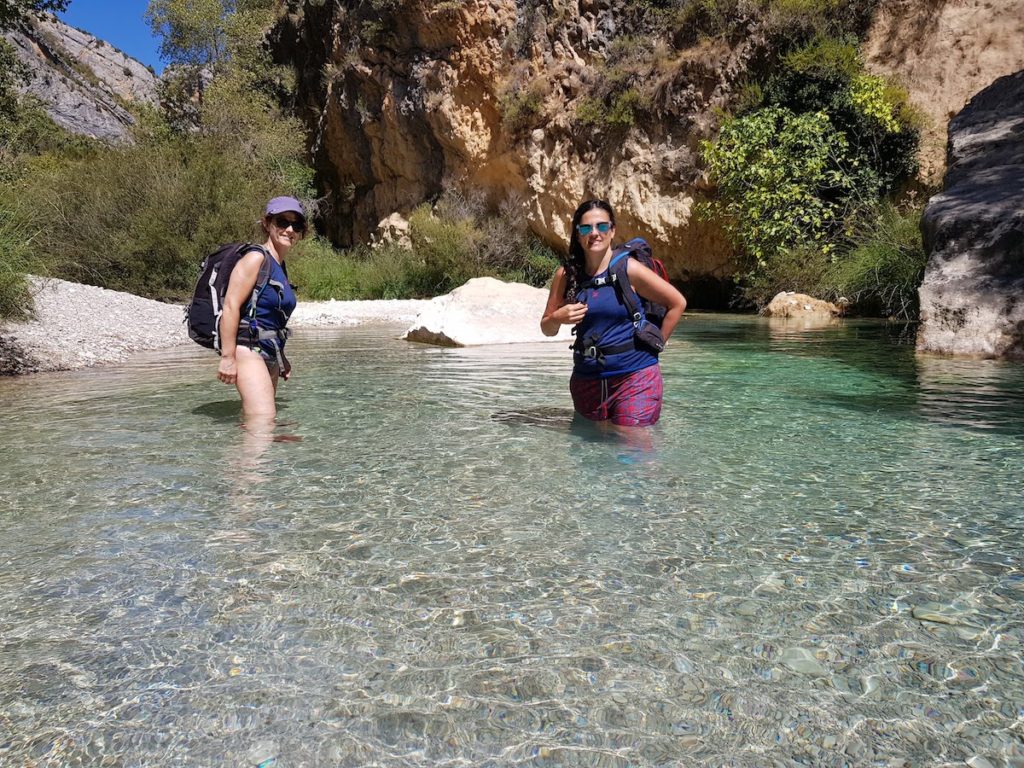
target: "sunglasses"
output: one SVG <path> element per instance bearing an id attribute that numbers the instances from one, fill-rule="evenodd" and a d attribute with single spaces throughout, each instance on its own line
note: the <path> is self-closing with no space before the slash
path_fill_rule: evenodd
<path id="1" fill-rule="evenodd" d="M 577 231 L 582 236 L 589 236 L 595 229 L 600 233 L 604 234 L 609 232 L 612 226 L 611 222 L 606 221 L 595 224 L 585 224 L 577 225 Z"/>
<path id="2" fill-rule="evenodd" d="M 277 216 L 272 219 L 273 224 L 280 229 L 285 230 L 290 226 L 297 233 L 301 234 L 305 232 L 306 228 L 306 223 L 302 220 L 293 220 L 283 216 Z"/>

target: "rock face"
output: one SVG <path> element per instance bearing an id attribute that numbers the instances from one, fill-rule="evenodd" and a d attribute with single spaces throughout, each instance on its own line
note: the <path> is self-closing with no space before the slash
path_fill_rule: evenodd
<path id="1" fill-rule="evenodd" d="M 547 299 L 547 291 L 522 284 L 505 282 L 492 278 L 475 278 L 448 294 L 432 299 L 403 336 L 406 340 L 445 346 L 468 346 L 548 341 L 571 342 L 569 326 L 564 326 L 557 336 L 549 337 L 542 335 L 539 325 Z"/>
<path id="2" fill-rule="evenodd" d="M 921 323 L 917 345 L 919 351 L 949 354 L 1024 359 L 1024 183 L 1024 70 L 1000 79 L 976 95 L 950 123 L 948 165 L 943 192 L 930 199 L 922 220 L 922 232 L 929 259 L 920 293 Z"/>
<path id="3" fill-rule="evenodd" d="M 676 279 L 731 275 L 730 247 L 720 231 L 692 215 L 705 183 L 698 162 L 698 141 L 715 129 L 714 108 L 725 106 L 733 84 L 759 50 L 756 34 L 735 47 L 717 41 L 671 54 L 670 61 L 650 64 L 649 76 L 660 82 L 657 103 L 644 107 L 649 120 L 582 124 L 577 115 L 598 86 L 617 23 L 629 9 L 625 0 L 601 0 L 578 5 L 559 2 L 542 12 L 516 0 L 469 0 L 465 2 L 325 3 L 306 0 L 274 32 L 277 55 L 292 62 L 300 76 L 300 98 L 312 136 L 312 149 L 330 212 L 324 223 L 332 240 L 343 245 L 368 241 L 378 222 L 397 212 L 407 216 L 413 207 L 440 194 L 449 184 L 484 191 L 493 207 L 512 200 L 535 234 L 563 251 L 575 205 L 590 197 L 606 198 L 616 207 L 619 237 L 645 236 Z"/>
<path id="4" fill-rule="evenodd" d="M 4 34 L 8 41 L 13 45 L 20 60 L 33 72 L 24 90 L 41 100 L 54 121 L 72 133 L 89 136 L 110 143 L 123 143 L 131 141 L 129 128 L 135 121 L 122 104 L 126 102 L 157 103 L 157 78 L 147 67 L 101 40 L 67 25 L 52 17 L 33 20 L 23 27 Z"/>
<path id="5" fill-rule="evenodd" d="M 881 0 L 864 48 L 867 67 L 878 74 L 896 76 L 908 90 L 911 101 L 928 118 L 922 128 L 921 175 L 930 183 L 938 185 L 944 172 L 948 121 L 966 105 L 971 96 L 998 78 L 1024 69 L 1024 0 L 942 0 Z"/>

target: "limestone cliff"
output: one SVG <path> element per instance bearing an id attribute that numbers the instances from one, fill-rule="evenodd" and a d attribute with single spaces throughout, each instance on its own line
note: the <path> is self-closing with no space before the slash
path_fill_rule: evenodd
<path id="1" fill-rule="evenodd" d="M 882 0 L 864 47 L 868 67 L 876 73 L 894 76 L 907 88 L 912 102 L 926 116 L 922 130 L 921 173 L 927 183 L 938 185 L 944 172 L 948 121 L 964 107 L 973 95 L 996 79 L 1024 68 L 1024 0 Z"/>
<path id="2" fill-rule="evenodd" d="M 578 200 L 593 196 L 608 198 L 618 210 L 620 235 L 648 236 L 676 279 L 716 278 L 732 274 L 731 250 L 719 231 L 692 214 L 706 186 L 697 154 L 699 141 L 712 135 L 738 84 L 771 56 L 755 19 L 732 37 L 655 43 L 658 33 L 635 35 L 637 8 L 658 6 L 626 0 L 452 0 L 290 0 L 290 14 L 274 32 L 277 56 L 294 64 L 300 76 L 300 95 L 327 212 L 323 223 L 336 243 L 366 242 L 381 220 L 437 196 L 448 184 L 486 190 L 492 204 L 513 199 L 535 232 L 555 247 L 564 247 L 570 216 Z M 975 92 L 996 77 L 1024 66 L 1024 0 L 880 0 L 863 50 L 870 69 L 905 81 L 912 101 L 926 114 L 924 176 L 935 181 L 942 176 L 946 121 Z M 640 111 L 583 120 L 587 105 L 625 75 L 642 80 L 644 97 L 655 94 Z M 631 89 L 620 87 L 624 102 Z"/>
<path id="3" fill-rule="evenodd" d="M 917 348 L 922 351 L 1024 360 L 1024 185 L 1024 70 L 1000 79 L 976 95 L 950 124 L 949 164 L 943 192 L 930 200 L 923 218 L 922 229 L 929 260 L 921 290 L 921 323 Z"/>
<path id="4" fill-rule="evenodd" d="M 650 239 L 677 279 L 730 274 L 729 249 L 718 231 L 692 216 L 703 182 L 696 145 L 714 129 L 713 109 L 726 105 L 730 86 L 757 50 L 756 35 L 735 46 L 706 44 L 698 51 L 618 53 L 649 57 L 644 75 L 657 80 L 658 102 L 646 108 L 654 121 L 579 125 L 578 107 L 595 89 L 622 8 L 613 0 L 585 0 L 581 4 L 558 1 L 542 13 L 529 3 L 501 0 L 382 2 L 343 6 L 308 0 L 276 30 L 278 54 L 293 61 L 300 76 L 300 97 L 312 135 L 312 150 L 330 213 L 324 219 L 331 238 L 344 245 L 367 240 L 379 222 L 394 211 L 404 213 L 450 184 L 485 190 L 491 203 L 513 200 L 536 233 L 553 245 L 564 245 L 572 211 L 586 197 L 606 197 L 617 207 L 619 236 L 641 234 Z"/>
<path id="5" fill-rule="evenodd" d="M 101 40 L 67 25 L 51 16 L 34 18 L 21 27 L 4 34 L 20 59 L 32 72 L 24 90 L 42 101 L 53 120 L 70 132 L 90 136 L 109 143 L 130 142 L 130 127 L 135 120 L 124 106 L 126 102 L 156 103 L 157 77 L 142 64 Z"/>

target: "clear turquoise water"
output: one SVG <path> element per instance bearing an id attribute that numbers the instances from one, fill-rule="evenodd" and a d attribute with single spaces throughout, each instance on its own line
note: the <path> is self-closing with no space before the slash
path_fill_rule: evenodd
<path id="1" fill-rule="evenodd" d="M 689 316 L 665 357 L 666 401 L 662 424 L 632 442 L 570 424 L 567 351 L 559 344 L 452 350 L 395 341 L 396 327 L 300 333 L 290 344 L 297 376 L 282 388 L 282 432 L 302 442 L 262 442 L 240 430 L 235 400 L 214 378 L 214 361 L 198 348 L 144 356 L 124 366 L 0 382 L 5 414 L 0 463 L 0 765 L 121 766 L 664 766 L 1024 765 L 1024 542 L 1024 367 L 920 358 L 885 325 L 853 322 L 823 331 L 787 331 L 755 317 Z"/>

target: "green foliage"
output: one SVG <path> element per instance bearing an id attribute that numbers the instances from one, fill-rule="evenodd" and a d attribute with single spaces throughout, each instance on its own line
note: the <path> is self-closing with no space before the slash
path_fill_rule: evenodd
<path id="1" fill-rule="evenodd" d="M 161 37 L 160 55 L 173 63 L 193 65 L 200 68 L 209 66 L 215 68 L 226 60 L 228 48 L 226 22 L 229 10 L 221 0 L 150 0 L 144 16 L 156 36 Z"/>
<path id="2" fill-rule="evenodd" d="M 829 283 L 834 295 L 847 297 L 859 313 L 904 319 L 914 319 L 917 315 L 919 303 L 918 290 L 922 280 L 927 260 L 920 233 L 921 206 L 911 206 L 904 211 L 889 203 L 883 203 L 862 213 L 853 227 L 852 241 L 848 251 L 834 264 L 829 276 Z"/>
<path id="3" fill-rule="evenodd" d="M 872 198 L 876 191 L 876 181 L 849 151 L 849 145 L 844 135 L 836 130 L 824 112 L 797 114 L 783 108 L 773 107 L 725 121 L 717 142 L 702 144 L 703 157 L 718 185 L 721 198 L 713 207 L 725 216 L 726 226 L 752 260 L 752 269 L 762 268 L 784 251 L 800 247 L 818 247 L 827 253 L 832 248 L 829 238 L 841 225 L 849 206 L 858 200 Z"/>
<path id="4" fill-rule="evenodd" d="M 820 248 L 809 246 L 783 250 L 762 268 L 751 272 L 740 284 L 740 292 L 744 300 L 760 309 L 768 304 L 779 292 L 790 291 L 822 296 L 831 295 L 829 276 L 833 267 L 832 258 Z"/>
<path id="5" fill-rule="evenodd" d="M 9 216 L 0 217 L 0 252 L 3 256 L 0 260 L 0 320 L 12 319 L 17 320 L 24 319 L 30 314 L 32 301 L 28 291 L 28 285 L 25 273 L 33 271 L 30 252 L 30 233 L 21 225 Z"/>
<path id="6" fill-rule="evenodd" d="M 38 15 L 44 12 L 59 12 L 67 9 L 69 0 L 0 0 L 0 31 L 11 29 L 19 23 L 27 20 L 33 15 Z"/>
<path id="7" fill-rule="evenodd" d="M 336 251 L 328 241 L 318 238 L 305 241 L 296 247 L 295 258 L 289 260 L 289 274 L 297 286 L 301 298 L 311 300 L 396 299 L 422 296 L 416 289 L 416 275 L 421 267 L 412 251 L 394 244 L 387 244 L 374 249 L 364 246 L 345 251 Z"/>
<path id="8" fill-rule="evenodd" d="M 919 225 L 922 207 L 914 204 L 903 210 L 887 201 L 858 210 L 845 237 L 830 255 L 815 247 L 785 249 L 762 268 L 747 275 L 741 285 L 742 298 L 758 307 L 764 307 L 779 291 L 796 291 L 835 300 L 844 299 L 850 311 L 863 315 L 888 317 L 905 320 L 915 318 L 918 311 L 918 288 L 922 280 L 927 259 L 922 243 Z"/>
<path id="9" fill-rule="evenodd" d="M 34 256 L 50 275 L 162 299 L 182 299 L 191 287 L 200 256 L 222 241 L 250 238 L 262 203 L 280 188 L 269 173 L 255 174 L 243 151 L 210 139 L 180 139 L 125 148 L 101 148 L 86 157 L 65 162 L 39 159 L 14 190 L 3 193 L 0 203 L 23 229 L 35 233 L 32 244 Z"/>
<path id="10" fill-rule="evenodd" d="M 576 111 L 576 122 L 580 125 L 619 131 L 632 127 L 637 121 L 639 115 L 649 109 L 650 101 L 639 89 L 631 87 L 623 91 L 612 94 L 608 103 L 596 98 L 586 97 L 579 101 Z"/>
<path id="11" fill-rule="evenodd" d="M 913 175 L 917 171 L 916 158 L 919 136 L 914 113 L 909 107 L 905 91 L 878 77 L 865 73 L 855 42 L 850 38 L 837 39 L 819 36 L 783 57 L 781 68 L 768 78 L 765 88 L 765 102 L 799 112 L 825 111 L 835 127 L 845 135 L 851 146 L 851 150 L 878 178 L 880 192 L 890 191 L 901 181 Z"/>
<path id="12" fill-rule="evenodd" d="M 512 134 L 520 132 L 534 125 L 542 110 L 546 88 L 541 80 L 535 79 L 522 88 L 514 81 L 504 90 L 499 99 L 499 108 L 502 120 L 502 124 L 506 131 Z"/>
<path id="13" fill-rule="evenodd" d="M 833 36 L 828 30 L 856 29 L 855 18 L 869 5 L 828 0 L 770 0 L 770 23 L 789 25 L 778 66 L 760 84 L 760 93 L 749 83 L 733 102 L 737 117 L 725 119 L 717 143 L 703 144 L 703 157 L 719 187 L 719 199 L 709 207 L 725 217 L 726 228 L 747 259 L 739 276 L 745 297 L 760 306 L 782 289 L 837 294 L 839 281 L 837 268 L 852 269 L 850 235 L 856 230 L 865 238 L 862 221 L 871 220 L 877 201 L 915 173 L 918 132 L 905 92 L 886 80 L 865 72 L 855 36 Z M 898 299 L 889 296 L 873 303 L 878 311 L 893 312 Z M 901 287 L 906 283 L 893 270 L 874 273 L 889 274 Z M 861 293 L 874 296 L 879 286 Z M 905 296 L 903 286 L 893 295 Z M 854 285 L 848 275 L 843 285 Z M 823 265 L 832 264 L 825 275 Z"/>
<path id="14" fill-rule="evenodd" d="M 787 52 L 782 58 L 782 71 L 805 77 L 828 77 L 833 74 L 838 82 L 848 81 L 861 71 L 862 66 L 855 38 L 836 38 L 819 36 L 808 43 Z"/>
<path id="15" fill-rule="evenodd" d="M 374 248 L 358 247 L 345 252 L 332 250 L 326 241 L 312 240 L 301 245 L 290 265 L 290 273 L 299 286 L 301 297 L 314 300 L 429 297 L 450 291 L 473 277 L 489 275 L 508 281 L 524 282 L 537 286 L 545 284 L 559 264 L 558 257 L 529 234 L 515 200 L 507 201 L 497 215 L 487 215 L 482 197 L 448 191 L 434 207 L 424 204 L 414 210 L 409 219 L 410 248 L 389 242 Z"/>

